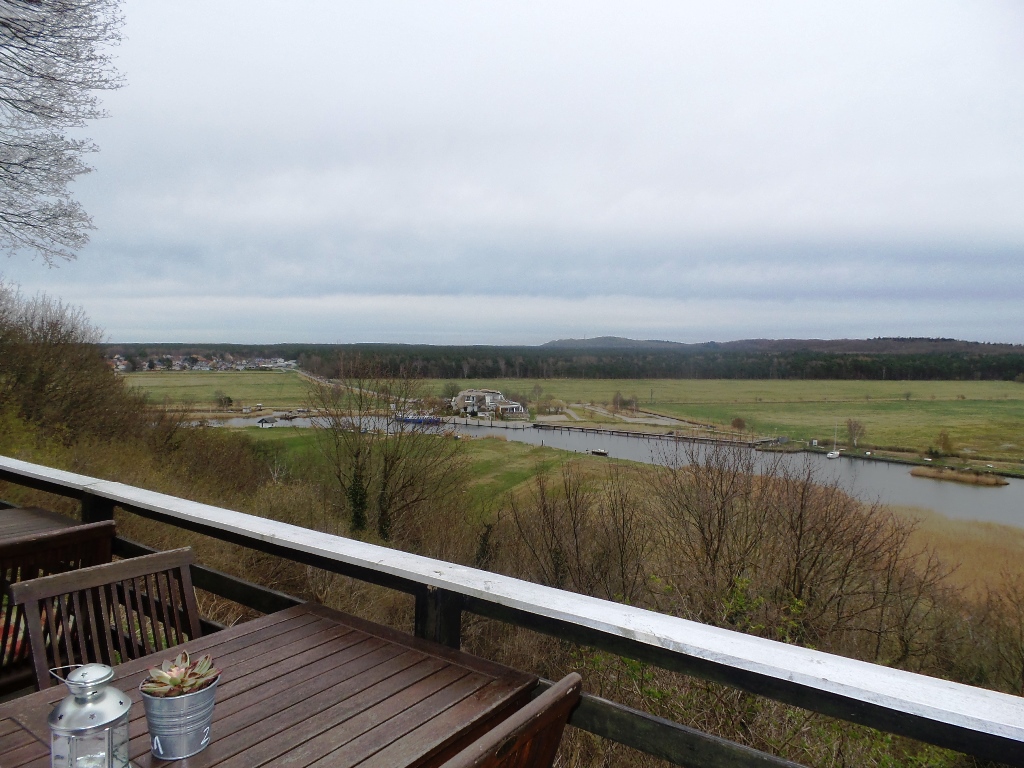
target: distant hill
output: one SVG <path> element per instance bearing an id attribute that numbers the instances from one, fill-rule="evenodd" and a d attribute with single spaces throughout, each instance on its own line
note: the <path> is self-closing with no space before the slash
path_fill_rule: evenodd
<path id="1" fill-rule="evenodd" d="M 585 349 L 594 350 L 631 349 L 635 350 L 652 349 L 665 349 L 676 350 L 696 346 L 677 342 L 653 340 L 636 340 L 627 338 L 610 336 L 603 336 L 586 339 L 563 339 L 551 341 L 541 344 L 539 348 L 556 349 Z"/>

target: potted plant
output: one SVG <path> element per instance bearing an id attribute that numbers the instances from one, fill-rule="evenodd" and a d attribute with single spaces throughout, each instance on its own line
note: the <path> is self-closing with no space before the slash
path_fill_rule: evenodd
<path id="1" fill-rule="evenodd" d="M 216 686 L 222 671 L 213 666 L 212 658 L 207 654 L 192 662 L 187 651 L 183 651 L 172 661 L 164 661 L 159 667 L 149 668 L 148 677 L 140 684 L 153 755 L 163 760 L 181 759 L 199 753 L 209 742 Z"/>

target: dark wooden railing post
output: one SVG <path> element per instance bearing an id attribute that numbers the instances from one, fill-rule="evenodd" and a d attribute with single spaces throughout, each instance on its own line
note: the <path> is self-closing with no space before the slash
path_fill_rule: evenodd
<path id="1" fill-rule="evenodd" d="M 459 650 L 461 643 L 462 595 L 431 586 L 427 586 L 416 594 L 415 623 L 415 635 Z"/>
<path id="2" fill-rule="evenodd" d="M 91 523 L 114 519 L 114 508 L 115 504 L 112 500 L 86 492 L 81 495 L 81 518 L 83 523 Z"/>

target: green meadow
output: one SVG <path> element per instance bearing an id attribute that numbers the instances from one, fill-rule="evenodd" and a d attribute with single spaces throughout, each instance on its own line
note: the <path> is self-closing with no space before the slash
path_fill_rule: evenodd
<path id="1" fill-rule="evenodd" d="M 568 456 L 564 451 L 505 440 L 499 437 L 463 440 L 463 454 L 467 461 L 470 481 L 467 489 L 472 507 L 479 510 L 489 510 L 509 492 L 531 479 L 539 471 L 548 472 L 557 468 Z M 318 467 L 322 463 L 312 430 L 285 426 L 279 426 L 273 429 L 245 428 L 247 434 L 266 447 L 279 450 L 296 465 L 304 461 Z M 573 458 L 595 466 L 606 466 L 608 459 L 573 454 Z"/>
<path id="2" fill-rule="evenodd" d="M 457 384 L 532 394 L 535 386 L 567 404 L 580 403 L 610 404 L 617 391 L 627 398 L 636 396 L 640 409 L 694 422 L 727 427 L 737 418 L 744 420 L 747 430 L 763 436 L 785 435 L 794 440 L 832 441 L 837 424 L 840 442 L 844 442 L 847 419 L 859 420 L 867 430 L 860 444 L 919 453 L 938 444 L 939 432 L 946 431 L 956 451 L 1010 461 L 1024 460 L 1024 384 L 1011 382 L 943 381 L 677 380 L 575 380 L 567 379 L 525 380 L 507 379 L 462 381 Z M 439 393 L 445 382 L 437 381 L 431 384 Z"/>
<path id="3" fill-rule="evenodd" d="M 154 404 L 172 406 L 187 406 L 195 410 L 215 410 L 217 393 L 222 393 L 233 399 L 233 408 L 261 403 L 267 408 L 284 410 L 302 406 L 306 403 L 307 381 L 296 371 L 269 370 L 265 371 L 157 371 L 126 374 L 125 378 L 130 385 L 147 393 Z"/>
<path id="4" fill-rule="evenodd" d="M 920 453 L 938 444 L 940 432 L 946 432 L 955 450 L 965 455 L 1011 462 L 1024 460 L 1024 384 L 1011 382 L 940 381 L 690 380 L 542 379 L 456 380 L 458 387 L 484 387 L 534 396 L 537 390 L 565 403 L 610 404 L 617 392 L 628 398 L 636 396 L 642 410 L 699 423 L 728 427 L 737 417 L 745 422 L 745 429 L 764 436 L 785 435 L 794 440 L 817 440 L 830 444 L 837 424 L 840 442 L 844 442 L 846 420 L 859 420 L 866 430 L 861 446 Z M 125 376 L 129 383 L 149 393 L 153 403 L 189 407 L 196 411 L 215 410 L 215 395 L 220 391 L 233 399 L 235 407 L 260 403 L 270 409 L 291 409 L 305 404 L 307 382 L 295 371 L 187 372 L 139 372 Z M 588 411 L 577 411 L 580 416 L 605 425 L 615 420 Z M 425 380 L 427 390 L 440 395 L 447 380 Z"/>

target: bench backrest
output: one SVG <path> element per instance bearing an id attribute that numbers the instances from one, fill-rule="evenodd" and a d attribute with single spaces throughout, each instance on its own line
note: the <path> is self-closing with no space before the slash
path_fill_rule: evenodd
<path id="1" fill-rule="evenodd" d="M 24 608 L 38 686 L 42 689 L 56 683 L 49 674 L 49 668 L 92 662 L 99 662 L 112 665 L 158 652 L 201 635 L 198 610 L 190 570 L 193 559 L 191 549 L 185 548 L 115 562 L 13 584 L 9 588 L 11 599 Z"/>
<path id="2" fill-rule="evenodd" d="M 113 520 L 80 525 L 47 532 L 27 535 L 0 541 L 0 590 L 6 595 L 10 584 L 109 562 L 112 558 L 112 543 L 117 531 Z M 8 597 L 0 610 L 0 689 L 9 689 L 7 683 L 16 678 L 18 682 L 13 687 L 24 685 L 31 676 L 30 649 L 23 609 Z"/>

